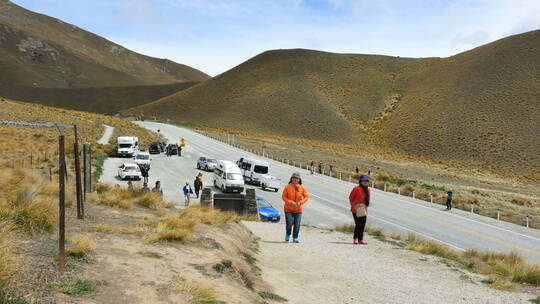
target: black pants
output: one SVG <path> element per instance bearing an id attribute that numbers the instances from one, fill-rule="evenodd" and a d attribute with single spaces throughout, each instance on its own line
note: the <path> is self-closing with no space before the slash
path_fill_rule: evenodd
<path id="1" fill-rule="evenodd" d="M 357 217 L 356 214 L 352 213 L 355 223 L 354 238 L 359 238 L 359 240 L 363 240 L 363 236 L 366 223 L 367 219 L 367 216 L 363 217 Z"/>
<path id="2" fill-rule="evenodd" d="M 197 198 L 199 198 L 200 188 L 195 187 L 195 193 Z"/>
<path id="3" fill-rule="evenodd" d="M 448 210 L 451 210 L 452 208 L 452 201 L 451 199 L 447 199 L 446 204 Z"/>
<path id="4" fill-rule="evenodd" d="M 293 234 L 293 238 L 298 238 L 299 233 L 300 229 L 302 213 L 296 213 L 286 212 L 286 235 L 291 235 L 291 229 Z M 294 225 L 294 230 L 293 228 Z"/>

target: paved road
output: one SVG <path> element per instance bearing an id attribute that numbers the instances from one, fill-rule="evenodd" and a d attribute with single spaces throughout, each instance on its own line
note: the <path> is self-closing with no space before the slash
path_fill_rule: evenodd
<path id="1" fill-rule="evenodd" d="M 108 144 L 112 135 L 114 131 L 114 127 L 109 126 L 107 125 L 103 125 L 105 128 L 103 136 L 97 141 L 98 144 L 102 144 L 104 145 Z"/>
<path id="2" fill-rule="evenodd" d="M 373 189 L 373 201 L 368 219 L 370 225 L 381 227 L 388 232 L 406 234 L 411 232 L 446 244 L 458 250 L 475 249 L 507 252 L 514 251 L 520 253 L 536 263 L 540 263 L 540 231 L 494 220 L 459 210 L 447 212 L 439 205 L 431 205 L 430 203 Z M 291 174 L 297 170 L 302 174 L 304 184 L 312 196 L 304 210 L 303 224 L 321 227 L 333 227 L 337 224 L 352 222 L 352 216 L 348 208 L 348 195 L 354 184 L 319 175 L 310 175 L 309 171 L 300 169 L 269 159 L 264 159 L 270 163 L 270 173 L 279 177 L 284 181 L 288 181 Z M 260 157 L 202 135 L 192 130 L 166 124 L 151 122 L 137 122 L 150 130 L 160 129 L 162 134 L 171 142 L 178 142 L 181 137 L 186 138 L 187 145 L 185 158 L 173 160 L 168 163 L 158 165 L 156 160 L 150 176 L 157 174 L 167 187 L 179 187 L 180 182 L 188 177 L 194 177 L 196 173 L 195 162 L 198 156 L 203 155 L 220 159 L 235 161 L 242 156 Z M 282 207 L 281 194 L 258 190 L 257 195 L 264 197 L 280 210 Z M 211 185 L 211 172 L 205 175 L 205 185 Z M 169 197 L 176 197 L 176 201 L 182 201 L 178 188 L 178 194 L 170 193 Z M 161 155 L 158 159 L 165 158 Z"/>

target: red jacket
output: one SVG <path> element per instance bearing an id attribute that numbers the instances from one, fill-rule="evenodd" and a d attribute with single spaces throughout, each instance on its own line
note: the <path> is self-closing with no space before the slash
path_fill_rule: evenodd
<path id="1" fill-rule="evenodd" d="M 365 206 L 366 200 L 366 198 L 364 190 L 359 186 L 355 186 L 352 190 L 349 196 L 349 199 L 351 207 L 350 209 L 352 213 L 356 214 L 357 210 L 356 208 L 358 204 L 364 204 Z M 372 189 L 368 188 L 368 193 L 370 200 L 371 198 L 371 190 Z M 367 208 L 368 207 L 363 206 L 365 207 L 367 212 Z"/>
<path id="2" fill-rule="evenodd" d="M 296 191 L 294 183 L 289 183 L 283 190 L 282 198 L 284 202 L 284 208 L 285 212 L 297 213 L 301 213 L 303 205 L 309 200 L 309 195 L 306 189 L 302 185 L 298 185 L 298 189 Z M 293 206 L 295 202 L 298 206 Z"/>

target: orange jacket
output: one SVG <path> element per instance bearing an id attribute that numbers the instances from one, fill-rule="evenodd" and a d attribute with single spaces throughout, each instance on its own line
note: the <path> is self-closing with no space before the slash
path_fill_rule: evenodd
<path id="1" fill-rule="evenodd" d="M 295 189 L 295 185 L 292 183 L 288 183 L 290 184 L 286 185 L 283 191 L 282 198 L 284 202 L 284 208 L 285 212 L 297 213 L 301 213 L 303 205 L 309 200 L 309 195 L 306 189 L 302 185 L 298 185 L 298 189 Z M 293 204 L 296 203 L 296 206 Z"/>

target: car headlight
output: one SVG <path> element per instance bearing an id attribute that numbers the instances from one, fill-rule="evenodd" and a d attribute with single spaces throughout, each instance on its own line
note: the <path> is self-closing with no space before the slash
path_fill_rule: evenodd
<path id="1" fill-rule="evenodd" d="M 261 215 L 265 217 L 270 217 L 270 214 L 267 212 L 260 212 L 260 216 Z"/>

